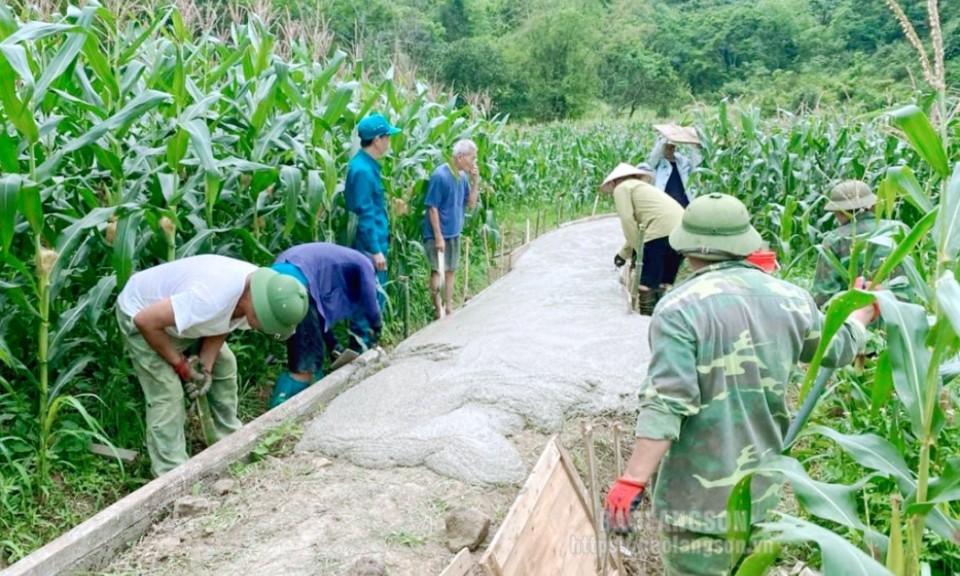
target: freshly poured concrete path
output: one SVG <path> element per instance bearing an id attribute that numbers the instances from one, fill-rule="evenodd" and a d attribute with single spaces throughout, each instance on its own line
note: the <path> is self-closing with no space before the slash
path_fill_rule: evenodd
<path id="1" fill-rule="evenodd" d="M 508 437 L 528 426 L 545 433 L 557 431 L 565 420 L 633 410 L 648 360 L 647 318 L 629 312 L 612 260 L 622 241 L 618 220 L 608 217 L 567 225 L 532 242 L 510 273 L 448 317 L 411 336 L 392 353 L 389 366 L 339 396 L 309 427 L 298 447 L 348 459 L 363 467 L 426 466 L 438 473 L 475 484 L 519 483 L 528 472 Z"/>

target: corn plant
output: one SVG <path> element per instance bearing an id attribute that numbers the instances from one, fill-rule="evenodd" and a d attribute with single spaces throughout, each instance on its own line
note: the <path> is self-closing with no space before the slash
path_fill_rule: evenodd
<path id="1" fill-rule="evenodd" d="M 880 188 L 886 214 L 892 214 L 897 200 L 902 199 L 918 217 L 906 234 L 898 238 L 892 252 L 871 280 L 877 286 L 912 255 L 915 261 L 928 263 L 926 275 L 911 275 L 920 304 L 898 301 L 888 292 L 848 291 L 834 298 L 828 306 L 821 344 L 801 386 L 801 398 L 808 392 L 829 341 L 853 309 L 879 302 L 886 347 L 877 358 L 870 389 L 875 411 L 888 413 L 908 429 L 885 437 L 873 433 L 845 434 L 827 425 L 814 426 L 806 433 L 823 437 L 838 445 L 867 474 L 850 486 L 815 481 L 798 461 L 785 455 L 766 460 L 754 474 L 783 473 L 807 511 L 866 545 L 866 553 L 837 533 L 791 516 L 759 526 L 760 536 L 774 543 L 818 541 L 825 573 L 842 570 L 846 573 L 913 575 L 932 571 L 925 554 L 931 533 L 955 545 L 960 543 L 960 525 L 950 504 L 959 499 L 960 468 L 953 445 L 940 445 L 950 401 L 944 390 L 941 365 L 960 348 L 960 286 L 955 277 L 956 259 L 960 251 L 960 163 L 951 168 L 948 153 L 953 126 L 942 69 L 942 41 L 937 34 L 936 1 L 929 4 L 937 63 L 928 77 L 936 92 L 930 104 L 937 113 L 937 128 L 920 106 L 910 105 L 890 113 L 891 125 L 922 162 L 921 172 L 932 185 L 921 186 L 912 169 L 899 165 L 887 168 Z M 857 495 L 870 483 L 882 485 L 889 495 L 886 534 L 880 534 L 862 519 L 856 505 Z M 749 475 L 740 482 L 731 497 L 730 511 L 750 515 Z M 777 554 L 769 549 L 746 559 L 739 573 L 758 574 L 773 562 Z M 749 527 L 731 532 L 731 538 L 742 541 L 751 536 Z"/>
<path id="2" fill-rule="evenodd" d="M 17 511 L 48 490 L 52 467 L 68 467 L 62 440 L 68 436 L 117 441 L 142 414 L 110 314 L 103 314 L 132 273 L 140 269 L 193 254 L 216 252 L 267 265 L 276 253 L 296 243 L 319 240 L 345 242 L 351 230 L 342 195 L 346 163 L 358 147 L 355 123 L 373 110 L 384 112 L 405 131 L 394 142 L 395 152 L 382 163 L 389 199 L 417 204 L 426 177 L 458 138 L 471 137 L 481 145 L 486 177 L 496 165 L 496 154 L 508 149 L 501 139 L 504 121 L 487 119 L 405 76 L 401 70 L 371 71 L 343 52 L 320 48 L 309 39 L 277 36 L 272 25 L 253 14 L 221 22 L 222 29 L 197 32 L 176 7 L 119 16 L 92 2 L 45 21 L 31 21 L 28 7 L 17 14 L 0 5 L 0 321 L 0 470 L 17 504 L 0 517 L 5 534 Z M 419 237 L 418 214 L 393 214 L 394 243 L 390 266 L 395 275 L 404 269 L 423 276 L 422 255 L 408 247 Z M 261 346 L 238 346 L 241 364 L 263 379 Z M 119 400 L 106 407 L 97 397 L 106 395 Z M 20 555 L 25 547 L 2 544 Z M 142 436 L 126 437 L 126 441 L 142 442 Z M 394 300 L 399 286 L 387 288 Z"/>

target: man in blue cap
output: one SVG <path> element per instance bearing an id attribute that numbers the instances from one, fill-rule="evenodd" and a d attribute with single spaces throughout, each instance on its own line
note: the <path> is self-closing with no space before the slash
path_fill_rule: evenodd
<path id="1" fill-rule="evenodd" d="M 334 325 L 347 318 L 362 317 L 371 328 L 364 336 L 371 345 L 379 341 L 382 325 L 381 313 L 377 297 L 377 283 L 370 259 L 356 250 L 330 243 L 316 242 L 294 246 L 278 255 L 272 267 L 278 273 L 292 276 L 305 286 L 309 296 L 309 305 L 306 315 L 296 328 L 296 332 L 287 342 L 287 363 L 289 371 L 281 374 L 276 383 L 269 404 L 270 409 L 277 406 L 323 377 L 324 353 L 337 345 L 332 332 Z"/>
<path id="2" fill-rule="evenodd" d="M 389 228 L 384 188 L 381 177 L 381 168 L 378 160 L 388 153 L 391 145 L 390 136 L 400 133 L 400 129 L 394 126 L 381 114 L 371 114 L 360 121 L 357 126 L 361 149 L 349 162 L 345 187 L 345 197 L 347 208 L 357 216 L 357 231 L 352 247 L 370 257 L 374 266 L 378 283 L 383 287 L 387 278 L 387 258 L 389 246 Z M 351 329 L 358 339 L 352 345 L 356 349 L 368 346 L 367 336 L 371 327 L 362 315 L 356 315 L 351 323 Z M 385 302 L 382 291 L 378 289 L 378 300 L 381 311 Z"/>

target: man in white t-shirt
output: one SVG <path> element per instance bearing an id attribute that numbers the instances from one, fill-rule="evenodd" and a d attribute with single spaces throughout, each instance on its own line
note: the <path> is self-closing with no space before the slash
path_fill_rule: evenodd
<path id="1" fill-rule="evenodd" d="M 236 359 L 226 344 L 227 335 L 234 330 L 257 329 L 282 339 L 290 336 L 307 312 L 308 298 L 303 285 L 293 277 L 224 256 L 200 255 L 167 263 L 133 274 L 117 299 L 117 319 L 146 400 L 147 448 L 156 477 L 188 460 L 184 432 L 185 415 L 184 392 L 192 399 L 205 394 L 208 398 L 216 439 L 220 440 L 239 428 Z M 190 353 L 199 355 L 199 365 L 191 365 L 187 358 Z"/>

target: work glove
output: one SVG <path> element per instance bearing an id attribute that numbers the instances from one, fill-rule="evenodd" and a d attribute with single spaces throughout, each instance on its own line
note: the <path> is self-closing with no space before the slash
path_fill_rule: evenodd
<path id="1" fill-rule="evenodd" d="M 184 358 L 175 369 L 180 377 L 185 391 L 190 400 L 195 400 L 208 392 L 212 383 L 212 374 L 203 367 L 197 356 L 193 356 L 188 359 Z M 189 372 L 186 378 L 181 374 L 182 368 L 178 368 L 185 363 L 186 368 Z"/>
<path id="2" fill-rule="evenodd" d="M 646 485 L 621 476 L 612 486 L 607 495 L 604 510 L 604 520 L 605 530 L 616 534 L 625 535 L 632 531 L 631 512 L 637 509 L 642 501 Z"/>
<path id="3" fill-rule="evenodd" d="M 615 254 L 614 261 L 615 267 L 619 269 L 621 267 L 626 263 L 625 259 L 623 259 L 619 254 Z"/>
<path id="4" fill-rule="evenodd" d="M 860 290 L 867 290 L 867 280 L 862 276 L 856 278 L 854 284 L 854 288 Z M 873 311 L 873 316 L 871 321 L 875 320 L 881 316 L 880 306 L 877 300 L 875 299 L 872 305 Z M 872 291 L 882 290 L 883 286 L 879 284 L 872 287 Z"/>

